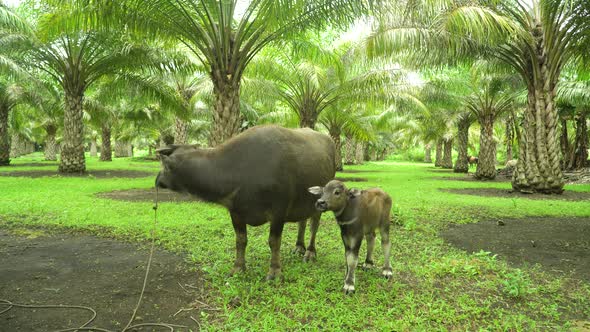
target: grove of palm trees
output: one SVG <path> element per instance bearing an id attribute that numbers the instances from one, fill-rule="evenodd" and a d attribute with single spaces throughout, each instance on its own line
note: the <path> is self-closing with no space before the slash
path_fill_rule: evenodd
<path id="1" fill-rule="evenodd" d="M 584 0 L 116 0 L 0 0 L 0 253 L 0 331 L 92 330 L 98 331 L 299 330 L 525 330 L 560 330 L 583 331 L 590 329 L 590 133 L 590 1 Z M 177 154 L 198 151 L 212 159 L 230 149 L 232 141 L 262 125 L 312 130 L 327 135 L 334 144 L 334 175 L 349 188 L 381 188 L 392 197 L 390 240 L 393 277 L 387 281 L 370 264 L 357 268 L 356 293 L 344 295 L 341 278 L 351 262 L 343 249 L 337 213 L 323 212 L 314 247 L 316 226 L 312 221 L 310 248 L 299 249 L 302 227 L 287 222 L 278 238 L 283 272 L 278 281 L 262 281 L 272 251 L 271 269 L 277 269 L 272 235 L 276 227 L 250 220 L 239 226 L 240 211 L 255 210 L 254 199 L 239 203 L 241 186 L 212 204 L 190 190 L 172 186 L 155 189 L 162 174 L 186 168 Z M 255 149 L 239 151 L 234 174 L 213 170 L 209 178 L 238 179 L 244 171 L 240 160 L 278 142 L 296 144 L 267 136 Z M 268 185 L 275 176 L 288 177 L 294 160 L 282 160 L 284 172 L 246 179 L 248 184 Z M 234 249 L 247 242 L 247 267 L 232 275 Z M 269 186 L 252 193 L 279 202 L 281 189 Z M 376 266 L 381 266 L 385 249 L 371 241 L 366 229 Z M 278 156 L 267 153 L 253 174 L 274 164 Z M 259 213 L 274 225 L 279 204 Z M 186 183 L 203 185 L 203 181 L 184 176 Z M 363 242 L 359 257 L 364 259 L 367 247 Z"/>

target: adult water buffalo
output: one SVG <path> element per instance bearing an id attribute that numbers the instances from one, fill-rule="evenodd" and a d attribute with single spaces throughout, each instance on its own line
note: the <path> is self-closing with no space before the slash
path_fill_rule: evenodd
<path id="1" fill-rule="evenodd" d="M 247 225 L 258 226 L 270 221 L 269 245 L 271 250 L 271 261 L 267 280 L 281 277 L 280 251 L 281 237 L 285 221 L 299 222 L 296 250 L 304 255 L 306 261 L 315 258 L 315 238 L 321 213 L 314 207 L 315 197 L 306 190 L 310 187 L 319 184 L 325 184 L 335 176 L 335 146 L 330 137 L 309 129 L 288 129 L 277 126 L 258 126 L 247 130 L 215 148 L 203 149 L 188 145 L 178 146 L 170 146 L 158 150 L 163 167 L 156 179 L 156 186 L 180 192 L 187 192 L 204 200 L 221 204 L 229 210 L 236 235 L 236 257 L 232 274 L 245 270 L 245 250 L 247 243 Z M 311 238 L 306 250 L 304 244 L 306 219 L 311 217 Z"/>

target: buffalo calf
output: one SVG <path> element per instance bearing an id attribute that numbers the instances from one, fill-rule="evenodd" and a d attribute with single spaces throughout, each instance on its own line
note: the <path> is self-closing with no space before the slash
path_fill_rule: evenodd
<path id="1" fill-rule="evenodd" d="M 373 252 L 375 244 L 375 231 L 379 229 L 384 256 L 384 263 L 381 274 L 388 279 L 392 277 L 392 268 L 390 264 L 389 216 L 392 205 L 392 201 L 389 195 L 380 189 L 374 188 L 360 191 L 355 189 L 348 189 L 341 181 L 332 180 L 324 187 L 315 186 L 308 189 L 313 194 L 322 196 L 316 202 L 316 208 L 322 212 L 329 210 L 333 211 L 341 231 L 341 235 L 344 245 L 347 268 L 344 283 L 344 293 L 349 294 L 355 292 L 355 270 L 358 263 L 358 256 L 363 237 L 367 238 L 367 255 L 363 267 L 368 268 L 373 267 Z"/>

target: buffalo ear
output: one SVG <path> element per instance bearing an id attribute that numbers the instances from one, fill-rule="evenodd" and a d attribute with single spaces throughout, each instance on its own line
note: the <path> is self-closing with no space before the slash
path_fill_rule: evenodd
<path id="1" fill-rule="evenodd" d="M 352 188 L 347 191 L 347 194 L 350 199 L 354 199 L 356 197 L 360 196 L 361 192 L 361 191 L 355 188 Z"/>
<path id="2" fill-rule="evenodd" d="M 323 188 L 319 186 L 309 187 L 308 190 L 309 192 L 315 195 L 321 195 L 323 192 Z"/>
<path id="3" fill-rule="evenodd" d="M 162 156 L 169 156 L 180 146 L 178 145 L 168 145 L 165 147 L 161 147 L 163 148 L 156 149 L 156 154 Z"/>

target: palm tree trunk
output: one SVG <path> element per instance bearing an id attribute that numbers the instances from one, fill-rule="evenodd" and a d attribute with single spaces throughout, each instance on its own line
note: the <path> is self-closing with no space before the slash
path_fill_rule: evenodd
<path id="1" fill-rule="evenodd" d="M 529 88 L 527 108 L 525 112 L 524 125 L 520 145 L 518 162 L 513 174 L 512 185 L 513 189 L 522 192 L 530 193 L 535 192 L 550 194 L 555 193 L 559 194 L 563 192 L 564 181 L 560 163 L 560 150 L 557 137 L 557 113 L 554 107 L 555 87 L 554 83 L 548 91 L 544 88 L 545 84 L 538 82 L 533 89 Z M 544 78 L 545 73 L 546 69 L 542 73 Z"/>
<path id="2" fill-rule="evenodd" d="M 66 89 L 64 120 L 63 137 L 61 148 L 59 172 L 66 173 L 78 173 L 85 172 L 84 139 L 83 132 L 84 130 L 82 104 L 83 106 L 83 93 L 72 93 Z"/>
<path id="3" fill-rule="evenodd" d="M 11 147 L 9 133 L 8 128 L 8 124 L 9 108 L 0 105 L 0 166 L 4 166 L 9 165 L 10 161 L 10 151 Z"/>
<path id="4" fill-rule="evenodd" d="M 506 151 L 506 161 L 512 160 L 513 158 L 513 151 L 514 135 L 513 124 L 513 120 L 511 116 L 508 116 L 506 120 Z"/>
<path id="5" fill-rule="evenodd" d="M 188 132 L 189 126 L 188 122 L 187 122 L 183 120 L 176 116 L 175 121 L 175 129 L 174 144 L 177 144 L 182 145 L 187 144 L 188 138 Z"/>
<path id="6" fill-rule="evenodd" d="M 567 124 L 567 119 L 563 118 L 560 120 L 561 124 L 560 146 L 561 149 L 563 164 L 566 166 L 571 159 L 571 153 L 570 155 L 571 150 L 569 142 L 569 138 Z"/>
<path id="7" fill-rule="evenodd" d="M 342 158 L 342 150 L 341 133 L 339 129 L 340 128 L 331 128 L 330 133 L 330 135 L 334 142 L 336 151 L 335 152 L 335 165 L 336 171 L 342 171 L 343 169 Z"/>
<path id="8" fill-rule="evenodd" d="M 443 155 L 442 150 L 443 152 L 443 141 L 442 139 L 438 139 L 436 143 L 435 162 L 435 167 L 439 167 L 442 166 Z"/>
<path id="9" fill-rule="evenodd" d="M 216 146 L 224 142 L 239 133 L 240 125 L 240 89 L 239 80 L 235 83 L 222 76 L 215 68 L 213 77 L 215 100 L 213 116 L 213 121 L 209 141 L 211 147 Z"/>
<path id="10" fill-rule="evenodd" d="M 480 149 L 478 157 L 477 170 L 476 168 L 475 178 L 485 180 L 490 180 L 496 178 L 496 144 L 493 131 L 495 118 L 494 114 L 487 114 L 479 117 L 480 128 Z"/>
<path id="11" fill-rule="evenodd" d="M 112 161 L 111 137 L 111 129 L 110 124 L 106 123 L 102 125 L 101 130 L 101 139 L 102 143 L 101 147 L 100 160 L 103 161 Z"/>
<path id="12" fill-rule="evenodd" d="M 25 154 L 25 143 L 23 139 L 19 134 L 16 133 L 12 135 L 10 147 L 11 147 L 10 153 L 10 157 L 15 158 L 19 157 Z"/>
<path id="13" fill-rule="evenodd" d="M 97 149 L 97 139 L 96 137 L 92 137 L 91 139 L 90 154 L 91 157 L 97 157 L 98 154 Z"/>
<path id="14" fill-rule="evenodd" d="M 131 150 L 130 146 L 131 144 L 128 140 L 118 139 L 115 142 L 115 156 L 116 158 L 125 157 L 131 157 Z"/>
<path id="15" fill-rule="evenodd" d="M 587 115 L 585 111 L 582 111 L 576 118 L 576 133 L 574 146 L 574 150 L 569 165 L 568 169 L 578 169 L 585 168 L 587 163 L 588 155 L 588 135 L 587 124 L 586 119 Z"/>
<path id="16" fill-rule="evenodd" d="M 44 156 L 45 160 L 50 161 L 57 161 L 57 144 L 56 140 L 57 126 L 53 125 L 49 125 L 45 128 L 46 130 L 46 136 L 45 143 Z"/>
<path id="17" fill-rule="evenodd" d="M 453 167 L 452 156 L 453 138 L 449 138 L 444 140 L 443 157 L 442 164 L 441 166 L 446 169 L 452 169 Z"/>
<path id="18" fill-rule="evenodd" d="M 458 154 L 453 171 L 456 173 L 468 173 L 469 168 L 468 157 L 468 142 L 469 130 L 471 123 L 470 119 L 466 118 L 461 118 L 458 123 L 457 144 L 457 148 Z"/>
<path id="19" fill-rule="evenodd" d="M 363 164 L 365 160 L 365 143 L 361 141 L 357 141 L 356 144 L 355 152 L 355 156 L 356 164 Z"/>
<path id="20" fill-rule="evenodd" d="M 432 147 L 430 143 L 427 143 L 425 146 L 425 155 L 424 162 L 427 163 L 432 163 L 431 151 Z"/>
<path id="21" fill-rule="evenodd" d="M 309 110 L 299 111 L 300 117 L 300 128 L 308 128 L 315 129 L 315 127 L 317 120 L 317 115 L 315 111 Z"/>
<path id="22" fill-rule="evenodd" d="M 346 165 L 352 165 L 354 164 L 355 154 L 355 143 L 351 135 L 346 135 L 345 146 L 344 161 Z"/>

